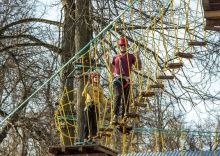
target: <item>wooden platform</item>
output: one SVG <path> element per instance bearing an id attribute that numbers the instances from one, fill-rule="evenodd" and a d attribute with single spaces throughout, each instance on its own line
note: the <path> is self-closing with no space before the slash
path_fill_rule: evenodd
<path id="1" fill-rule="evenodd" d="M 136 103 L 132 103 L 131 106 L 138 107 L 145 107 L 143 108 L 147 107 L 147 104 L 145 104 L 134 102 Z"/>
<path id="2" fill-rule="evenodd" d="M 99 131 L 104 131 L 113 132 L 115 130 L 112 128 L 101 127 L 100 129 L 99 127 Z"/>
<path id="3" fill-rule="evenodd" d="M 220 27 L 212 26 L 205 26 L 205 30 L 211 30 L 216 31 L 220 31 Z"/>
<path id="4" fill-rule="evenodd" d="M 112 135 L 108 133 L 103 132 L 98 134 L 102 137 L 111 137 Z"/>
<path id="5" fill-rule="evenodd" d="M 220 31 L 220 18 L 218 19 L 214 19 L 206 18 L 206 23 L 205 30 L 211 30 Z"/>
<path id="6" fill-rule="evenodd" d="M 143 97 L 150 97 L 155 96 L 155 92 L 142 92 L 139 94 Z"/>
<path id="7" fill-rule="evenodd" d="M 220 1 L 218 0 L 202 0 L 202 3 L 204 11 L 213 10 L 219 10 L 220 6 Z"/>
<path id="8" fill-rule="evenodd" d="M 149 89 L 162 88 L 160 89 L 164 88 L 164 84 L 156 84 L 154 85 L 149 85 Z"/>
<path id="9" fill-rule="evenodd" d="M 127 113 L 126 112 L 125 117 L 130 118 L 139 118 L 139 114 L 133 113 Z"/>
<path id="10" fill-rule="evenodd" d="M 159 75 L 158 77 L 157 75 L 157 79 L 166 79 L 170 80 L 174 79 L 174 76 L 170 75 L 172 76 L 163 75 Z"/>
<path id="11" fill-rule="evenodd" d="M 204 18 L 206 19 L 206 23 L 205 30 L 207 30 L 220 31 L 220 2 L 219 0 L 202 0 L 202 2 L 204 13 Z"/>
<path id="12" fill-rule="evenodd" d="M 215 11 L 211 10 L 209 11 L 205 11 L 204 13 L 204 17 L 207 18 L 217 19 L 220 18 L 220 10 L 213 10 Z"/>
<path id="13" fill-rule="evenodd" d="M 190 41 L 192 42 L 188 42 L 188 46 L 206 46 L 208 44 L 206 42 L 200 41 Z"/>
<path id="14" fill-rule="evenodd" d="M 104 146 L 95 144 L 91 144 L 93 145 L 83 145 L 65 146 L 49 147 L 49 152 L 55 155 L 56 156 L 66 156 L 70 155 L 77 156 L 117 156 L 118 154 L 117 152 L 110 149 Z"/>
<path id="15" fill-rule="evenodd" d="M 172 69 L 180 68 L 183 67 L 183 63 L 169 63 L 168 65 L 167 63 L 167 68 Z"/>
<path id="16" fill-rule="evenodd" d="M 175 56 L 179 56 L 178 57 L 190 59 L 193 58 L 193 55 L 190 53 L 177 52 L 176 54 L 175 52 Z"/>

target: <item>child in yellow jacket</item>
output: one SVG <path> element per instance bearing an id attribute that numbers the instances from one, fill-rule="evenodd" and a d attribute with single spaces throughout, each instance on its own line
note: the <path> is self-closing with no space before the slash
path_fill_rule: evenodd
<path id="1" fill-rule="evenodd" d="M 100 85 L 100 74 L 96 72 L 93 72 L 91 75 L 90 80 L 86 85 L 81 95 L 85 97 L 85 102 L 86 106 L 84 110 L 85 125 L 84 126 L 84 143 L 87 144 L 89 136 L 96 136 L 97 134 L 97 118 L 99 110 L 99 107 L 100 103 L 103 104 L 109 104 L 106 99 L 105 101 L 104 95 L 104 93 L 103 89 Z M 92 142 L 95 143 L 95 139 L 93 139 Z"/>

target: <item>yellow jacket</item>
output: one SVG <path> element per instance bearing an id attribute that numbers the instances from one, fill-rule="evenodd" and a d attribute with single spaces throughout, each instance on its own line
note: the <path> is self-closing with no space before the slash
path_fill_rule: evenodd
<path id="1" fill-rule="evenodd" d="M 85 103 L 87 104 L 92 102 L 93 101 L 95 105 L 99 105 L 100 103 L 105 105 L 107 104 L 107 100 L 105 100 L 104 95 L 103 88 L 100 86 L 95 86 L 92 84 L 88 85 L 90 86 L 85 86 L 84 91 L 83 89 L 82 96 L 84 96 L 86 98 Z"/>

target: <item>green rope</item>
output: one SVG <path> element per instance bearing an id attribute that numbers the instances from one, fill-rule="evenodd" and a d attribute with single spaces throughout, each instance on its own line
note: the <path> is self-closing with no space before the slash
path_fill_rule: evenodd
<path id="1" fill-rule="evenodd" d="M 103 66 L 97 67 L 98 66 L 94 66 L 80 65 L 74 65 L 74 68 L 83 68 L 81 67 L 86 68 L 92 68 L 93 70 L 101 68 L 103 68 Z"/>
<path id="2" fill-rule="evenodd" d="M 56 117 L 60 120 L 76 120 L 76 115 L 65 115 L 65 117 L 63 116 L 58 116 Z"/>
<path id="3" fill-rule="evenodd" d="M 219 134 L 218 137 L 220 136 L 220 132 L 218 131 L 208 131 L 192 130 L 175 130 L 163 129 L 147 128 L 135 128 L 133 131 L 136 133 L 148 132 L 153 134 L 156 130 L 158 133 L 169 134 L 173 134 L 180 135 L 181 133 L 185 133 L 185 135 L 198 136 L 216 136 L 214 135 Z"/>
<path id="4" fill-rule="evenodd" d="M 37 93 L 45 86 L 46 86 L 48 82 L 49 82 L 64 69 L 67 65 L 71 63 L 81 55 L 85 55 L 86 54 L 82 54 L 85 50 L 88 47 L 99 37 L 111 27 L 114 23 L 116 21 L 130 8 L 139 0 L 134 0 L 131 4 L 126 7 L 120 15 L 119 15 L 110 23 L 95 37 L 91 40 L 74 56 L 68 61 L 57 71 L 47 80 L 37 89 L 23 102 L 16 108 L 5 118 L 1 121 L 0 126 L 1 126 L 15 113 L 26 103 Z"/>

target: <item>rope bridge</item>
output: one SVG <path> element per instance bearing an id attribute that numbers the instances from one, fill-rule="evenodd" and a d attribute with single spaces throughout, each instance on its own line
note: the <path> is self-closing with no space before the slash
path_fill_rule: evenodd
<path id="1" fill-rule="evenodd" d="M 121 13 L 92 40 L 62 67 L 47 81 L 5 119 L 1 123 L 3 123 L 24 104 L 70 63 L 74 65 L 73 73 L 78 69 L 83 70 L 82 75 L 74 75 L 75 78 L 82 78 L 85 84 L 87 83 L 86 78 L 94 70 L 101 72 L 101 83 L 104 89 L 106 98 L 112 103 L 113 98 L 112 87 L 113 76 L 110 73 L 110 64 L 106 63 L 103 58 L 107 54 L 111 58 L 118 53 L 118 49 L 117 40 L 122 36 L 126 38 L 129 42 L 128 51 L 134 54 L 138 51 L 140 54 L 142 62 L 142 70 L 138 71 L 134 68 L 130 78 L 131 91 L 130 106 L 130 112 L 126 114 L 130 122 L 134 127 L 130 135 L 121 133 L 122 153 L 125 153 L 128 146 L 130 153 L 134 152 L 138 144 L 142 144 L 139 137 L 148 137 L 149 141 L 154 142 L 154 147 L 149 148 L 149 150 L 157 152 L 160 145 L 163 152 L 165 149 L 168 139 L 178 139 L 180 143 L 179 147 L 184 150 L 184 142 L 188 139 L 197 138 L 202 148 L 202 138 L 208 135 L 216 144 L 219 136 L 217 132 L 209 132 L 211 133 L 166 129 L 166 130 L 154 127 L 148 128 L 142 128 L 145 116 L 155 111 L 156 104 L 162 93 L 167 97 L 175 99 L 183 93 L 179 90 L 175 89 L 175 94 L 171 91 L 170 86 L 175 85 L 175 80 L 178 75 L 185 66 L 189 67 L 193 67 L 193 63 L 192 59 L 194 55 L 194 49 L 199 48 L 208 49 L 206 41 L 206 32 L 203 28 L 204 24 L 204 20 L 202 12 L 202 5 L 201 1 L 197 1 L 183 0 L 179 1 L 171 0 L 163 4 L 159 1 L 154 1 L 128 0 L 128 6 Z M 69 94 L 75 95 L 78 89 L 68 90 L 64 87 L 63 93 L 58 103 L 59 103 L 54 119 L 62 141 L 64 137 L 76 140 L 70 144 L 73 144 L 77 141 L 77 126 L 75 110 L 76 101 L 69 100 Z M 96 137 L 104 145 L 113 148 L 119 148 L 113 143 L 119 133 L 110 122 L 113 117 L 113 107 L 100 106 L 100 112 L 98 115 L 98 134 Z M 88 51 L 82 55 L 80 54 L 89 46 Z M 70 107 L 68 114 L 63 108 Z M 65 129 L 62 127 L 74 127 L 71 129 Z M 166 105 L 162 105 L 162 109 L 166 109 Z M 184 97 L 183 101 L 188 102 Z M 196 9 L 189 9 L 195 7 Z M 193 10 L 193 12 L 188 11 Z"/>
<path id="2" fill-rule="evenodd" d="M 100 72 L 102 76 L 102 84 L 104 87 L 106 97 L 112 102 L 113 98 L 112 89 L 112 83 L 113 79 L 109 69 L 110 65 L 104 61 L 103 57 L 109 54 L 111 59 L 117 53 L 118 49 L 117 40 L 122 36 L 127 38 L 129 42 L 128 51 L 134 54 L 140 52 L 143 66 L 141 71 L 137 71 L 136 69 L 132 69 L 130 84 L 131 84 L 131 97 L 130 101 L 131 107 L 130 111 L 127 115 L 130 121 L 134 125 L 141 125 L 141 116 L 152 112 L 152 105 L 155 105 L 156 97 L 160 96 L 161 92 L 174 99 L 179 95 L 171 93 L 168 87 L 171 84 L 175 84 L 175 79 L 184 66 L 194 67 L 192 61 L 194 48 L 202 48 L 207 49 L 206 38 L 206 31 L 203 30 L 204 19 L 202 13 L 202 5 L 200 1 L 196 2 L 191 2 L 187 0 L 183 1 L 167 1 L 166 5 L 162 5 L 159 1 L 155 2 L 148 1 L 143 2 L 139 1 L 127 1 L 131 7 L 122 13 L 117 20 L 111 23 L 110 28 L 94 41 L 94 43 L 86 53 L 89 57 L 81 56 L 74 65 L 75 69 L 82 69 L 84 74 L 76 76 L 82 77 L 84 81 L 84 86 L 86 83 L 86 77 L 91 72 L 95 70 Z M 127 141 L 128 134 L 122 134 L 121 143 L 122 141 L 122 153 L 125 153 L 126 146 L 129 142 L 129 150 L 131 153 L 135 151 L 135 144 L 138 144 L 137 135 L 148 133 L 148 137 L 155 145 L 153 151 L 158 151 L 158 142 L 161 142 L 163 151 L 167 138 L 174 137 L 182 142 L 187 140 L 189 134 L 200 139 L 208 133 L 200 132 L 198 136 L 188 132 L 177 130 L 177 131 L 154 128 L 147 129 L 136 126 L 130 134 L 130 142 Z M 118 132 L 110 122 L 113 116 L 112 108 L 104 107 L 100 105 L 100 112 L 98 115 L 98 127 L 99 131 L 96 139 L 101 139 L 102 144 L 116 148 L 113 142 Z M 70 124 L 77 126 L 76 122 L 71 122 L 76 120 L 74 112 L 69 116 L 65 116 L 63 107 L 67 105 L 75 105 L 77 101 L 67 101 L 67 103 L 60 103 L 55 116 L 56 125 L 62 137 L 74 137 L 77 135 L 70 136 L 70 129 L 67 133 L 62 131 L 62 126 Z M 68 91 L 64 90 L 63 96 L 68 97 L 68 94 L 74 94 L 77 90 Z M 194 16 L 190 15 L 189 11 L 191 6 L 197 6 L 193 11 Z M 219 133 L 215 133 L 215 135 L 210 137 L 216 141 Z M 184 150 L 184 144 L 180 144 L 181 149 Z M 149 12 L 144 13 L 144 9 Z M 201 23 L 200 27 L 197 23 Z M 199 30 L 200 34 L 196 34 Z"/>

